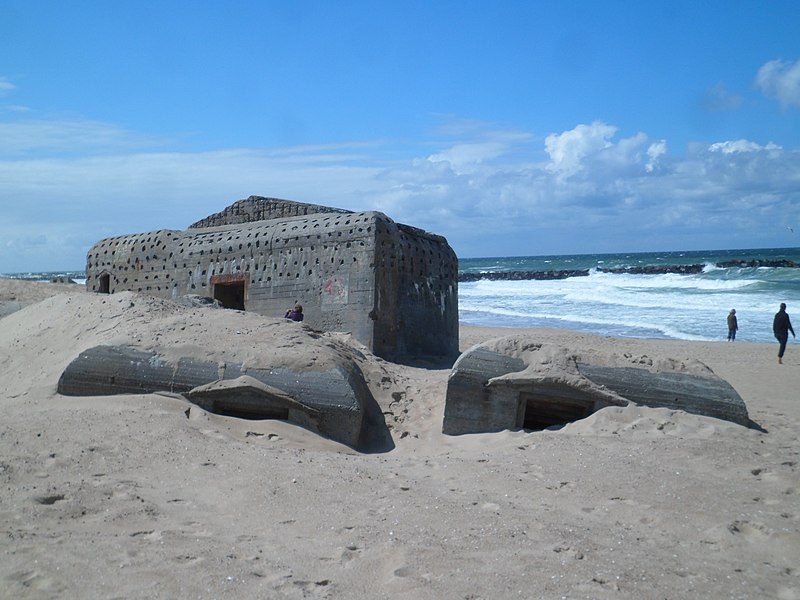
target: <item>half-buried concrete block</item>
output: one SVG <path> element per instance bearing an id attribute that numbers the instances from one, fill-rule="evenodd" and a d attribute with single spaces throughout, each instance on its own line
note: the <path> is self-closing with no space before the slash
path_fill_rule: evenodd
<path id="1" fill-rule="evenodd" d="M 750 424 L 746 406 L 736 391 L 708 367 L 696 360 L 682 361 L 666 357 L 657 358 L 627 354 L 620 355 L 587 349 L 578 351 L 536 343 L 522 336 L 508 336 L 477 345 L 460 356 L 449 375 L 442 431 L 448 435 L 519 429 L 541 429 L 581 419 L 607 406 L 635 404 L 652 407 L 665 407 L 722 419 L 746 426 Z"/>
<path id="2" fill-rule="evenodd" d="M 255 419 L 282 419 L 353 447 L 374 450 L 384 449 L 390 442 L 385 422 L 375 416 L 379 412 L 363 378 L 355 365 L 346 361 L 330 359 L 325 368 L 298 370 L 283 366 L 273 368 L 239 362 L 215 362 L 191 356 L 175 356 L 174 352 L 145 351 L 132 346 L 97 346 L 83 351 L 65 369 L 58 382 L 58 392 L 64 395 L 85 396 L 149 393 L 163 391 L 182 394 L 190 401 L 212 412 Z"/>

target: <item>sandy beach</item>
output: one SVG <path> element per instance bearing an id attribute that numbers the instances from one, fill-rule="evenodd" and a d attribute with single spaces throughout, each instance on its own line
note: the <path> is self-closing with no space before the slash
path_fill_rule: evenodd
<path id="1" fill-rule="evenodd" d="M 556 431 L 518 431 L 448 437 L 441 432 L 448 367 L 398 365 L 375 357 L 345 334 L 313 334 L 306 326 L 239 312 L 193 308 L 127 292 L 109 296 L 86 293 L 81 286 L 0 280 L 0 528 L 0 598 L 29 599 L 60 598 L 402 598 L 407 599 L 592 598 L 667 599 L 690 598 L 800 599 L 800 346 L 792 338 L 782 365 L 776 363 L 777 344 L 599 338 L 565 330 L 514 330 L 535 340 L 576 348 L 601 348 L 610 352 L 655 353 L 700 360 L 737 389 L 758 429 L 668 409 L 610 407 Z M 213 358 L 238 345 L 257 356 L 289 347 L 312 358 L 319 343 L 353 355 L 385 417 L 395 445 L 388 453 L 362 453 L 284 422 L 243 420 L 208 413 L 178 397 L 161 394 L 69 398 L 55 393 L 60 374 L 78 353 L 92 346 L 134 340 L 143 347 L 195 344 L 211 331 L 216 347 L 195 349 Z M 508 334 L 510 330 L 461 326 L 460 349 Z"/>

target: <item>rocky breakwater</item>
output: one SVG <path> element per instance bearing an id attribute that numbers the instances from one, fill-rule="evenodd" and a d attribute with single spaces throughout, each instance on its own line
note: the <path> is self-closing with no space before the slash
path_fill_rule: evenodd
<path id="1" fill-rule="evenodd" d="M 574 277 L 587 276 L 591 273 L 589 269 L 571 269 L 567 270 L 487 272 L 475 273 L 470 272 L 460 273 L 458 278 L 459 282 L 472 282 L 482 280 L 516 281 L 521 280 L 553 280 Z M 610 267 L 597 267 L 596 272 L 616 274 L 643 274 L 650 275 L 673 274 L 683 274 L 687 275 L 703 273 L 706 264 L 689 264 L 687 265 L 657 265 Z M 769 260 L 761 259 L 735 260 L 716 263 L 716 268 L 755 268 L 759 267 L 778 268 L 796 268 L 800 267 L 796 262 L 786 259 Z"/>
<path id="2" fill-rule="evenodd" d="M 598 267 L 596 271 L 600 272 L 618 274 L 653 274 L 657 275 L 664 274 L 694 274 L 701 273 L 705 266 L 701 264 L 693 264 L 691 265 L 667 265 L 637 266 L 610 268 Z"/>
<path id="3" fill-rule="evenodd" d="M 611 268 L 598 267 L 596 271 L 617 274 L 668 274 L 672 273 L 681 274 L 695 274 L 703 272 L 705 264 L 690 264 L 688 265 L 665 265 L 631 266 Z M 774 268 L 795 268 L 799 266 L 793 261 L 786 259 L 769 260 L 765 259 L 752 259 L 750 260 L 734 260 L 715 263 L 716 268 L 755 268 L 759 267 Z"/>
<path id="4" fill-rule="evenodd" d="M 786 259 L 772 260 L 756 259 L 754 260 L 734 260 L 717 263 L 716 266 L 720 268 L 755 268 L 759 267 L 778 268 L 798 268 L 800 265 L 790 260 Z"/>
<path id="5" fill-rule="evenodd" d="M 487 272 L 477 273 L 459 273 L 459 282 L 469 282 L 483 280 L 498 280 L 507 281 L 530 280 L 551 280 L 564 279 L 572 277 L 589 276 L 590 269 L 569 269 L 567 270 L 530 271 Z M 603 268 L 599 267 L 595 270 L 601 272 L 619 274 L 664 274 L 668 273 L 693 274 L 702 272 L 704 265 L 680 265 Z"/>
<path id="6" fill-rule="evenodd" d="M 582 269 L 580 270 L 561 270 L 539 271 L 520 271 L 498 272 L 468 273 L 460 273 L 458 278 L 459 282 L 469 282 L 483 280 L 505 280 L 509 281 L 524 280 L 548 280 L 565 279 L 570 277 L 589 276 L 589 269 Z"/>

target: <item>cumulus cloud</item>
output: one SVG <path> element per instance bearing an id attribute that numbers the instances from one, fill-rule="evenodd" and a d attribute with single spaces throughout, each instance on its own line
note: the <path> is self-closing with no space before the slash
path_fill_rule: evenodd
<path id="1" fill-rule="evenodd" d="M 545 142 L 546 150 L 551 159 L 550 169 L 565 175 L 573 174 L 581 170 L 583 159 L 611 146 L 610 138 L 616 134 L 618 128 L 596 121 L 589 125 L 581 124 L 571 130 L 556 134 L 551 134 L 546 137 Z"/>
<path id="2" fill-rule="evenodd" d="M 779 60 L 772 60 L 763 65 L 759 70 L 756 77 L 756 85 L 766 96 L 777 100 L 784 108 L 792 106 L 800 108 L 800 59 L 794 62 Z"/>
<path id="3" fill-rule="evenodd" d="M 548 135 L 545 140 L 545 149 L 551 159 L 546 169 L 556 174 L 559 179 L 595 178 L 598 172 L 615 173 L 617 177 L 627 172 L 630 177 L 639 172 L 651 173 L 658 167 L 660 159 L 666 152 L 666 142 L 662 140 L 651 140 L 644 132 L 639 132 L 629 137 L 614 139 L 618 129 L 602 122 L 595 122 L 589 125 L 582 124 L 569 131 Z"/>
<path id="4" fill-rule="evenodd" d="M 648 161 L 645 166 L 645 170 L 648 172 L 652 172 L 657 168 L 660 157 L 664 156 L 667 151 L 667 144 L 665 140 L 660 140 L 650 144 L 647 150 Z"/>

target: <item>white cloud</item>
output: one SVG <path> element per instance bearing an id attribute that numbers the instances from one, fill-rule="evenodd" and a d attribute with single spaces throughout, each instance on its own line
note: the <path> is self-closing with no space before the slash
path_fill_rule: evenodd
<path id="1" fill-rule="evenodd" d="M 616 127 L 600 122 L 595 122 L 590 125 L 581 124 L 571 130 L 557 134 L 549 134 L 545 140 L 545 148 L 551 159 L 547 169 L 557 174 L 559 181 L 568 178 L 595 179 L 598 173 L 632 176 L 637 173 L 654 171 L 667 148 L 664 140 L 650 140 L 646 134 L 639 132 L 629 137 L 624 137 L 617 140 L 613 139 L 618 131 Z"/>
<path id="2" fill-rule="evenodd" d="M 551 134 L 546 137 L 545 142 L 546 151 L 550 155 L 551 161 L 550 169 L 568 175 L 581 171 L 583 159 L 611 146 L 610 138 L 616 134 L 618 128 L 596 121 L 589 125 L 580 124 L 572 130 L 556 134 Z"/>
<path id="3" fill-rule="evenodd" d="M 458 144 L 453 146 L 442 152 L 431 155 L 427 158 L 432 162 L 438 162 L 442 161 L 447 162 L 456 167 L 461 167 L 472 164 L 479 164 L 498 157 L 506 151 L 508 145 L 498 142 L 484 142 L 480 143 Z"/>
<path id="4" fill-rule="evenodd" d="M 779 60 L 769 61 L 760 68 L 756 77 L 756 84 L 766 96 L 775 99 L 785 108 L 791 106 L 800 107 L 800 58 L 795 63 Z"/>
<path id="5" fill-rule="evenodd" d="M 129 149 L 146 145 L 156 145 L 163 144 L 164 140 L 149 136 L 143 136 L 103 122 L 76 119 L 72 120 L 30 120 L 11 122 L 0 122 L 0 155 L 12 156 L 30 153 L 80 153 L 106 151 L 112 148 Z"/>
<path id="6" fill-rule="evenodd" d="M 424 140 L 423 150 L 382 142 L 187 153 L 164 151 L 122 152 L 137 136 L 90 121 L 82 132 L 75 122 L 42 127 L 34 121 L 27 130 L 41 136 L 35 144 L 18 146 L 13 158 L 0 158 L 0 272 L 81 268 L 90 245 L 103 237 L 164 228 L 180 228 L 254 193 L 359 210 L 381 210 L 393 218 L 446 236 L 458 253 L 463 256 L 652 249 L 662 247 L 706 248 L 709 240 L 730 240 L 730 245 L 776 245 L 774 228 L 800 220 L 800 152 L 746 140 L 723 141 L 698 147 L 684 156 L 669 155 L 667 140 L 655 140 L 642 133 L 616 139 L 617 127 L 599 122 L 552 134 L 537 143 L 530 133 L 472 131 L 447 142 Z M 67 138 L 78 142 L 104 130 L 117 145 L 114 155 L 86 143 L 87 151 L 61 152 Z M 68 132 L 46 147 L 44 131 Z M 39 148 L 34 159 L 26 154 L 28 149 Z"/>
<path id="7" fill-rule="evenodd" d="M 781 147 L 771 142 L 763 146 L 749 140 L 741 139 L 740 140 L 719 142 L 710 145 L 708 149 L 712 152 L 719 152 L 725 154 L 733 154 L 737 153 L 767 151 L 781 150 Z"/>
<path id="8" fill-rule="evenodd" d="M 511 156 L 529 147 L 532 136 L 526 132 L 512 131 L 505 129 L 491 128 L 488 124 L 471 121 L 460 121 L 448 118 L 446 125 L 438 128 L 439 132 L 445 133 L 450 137 L 465 140 L 457 142 L 428 156 L 427 160 L 433 163 L 441 162 L 446 163 L 458 173 L 474 172 L 486 170 L 488 164 L 501 157 L 506 160 Z"/>
<path id="9" fill-rule="evenodd" d="M 660 157 L 665 155 L 667 151 L 667 144 L 664 139 L 651 143 L 647 150 L 647 154 L 649 159 L 644 169 L 648 172 L 653 172 L 658 165 L 659 159 Z"/>

